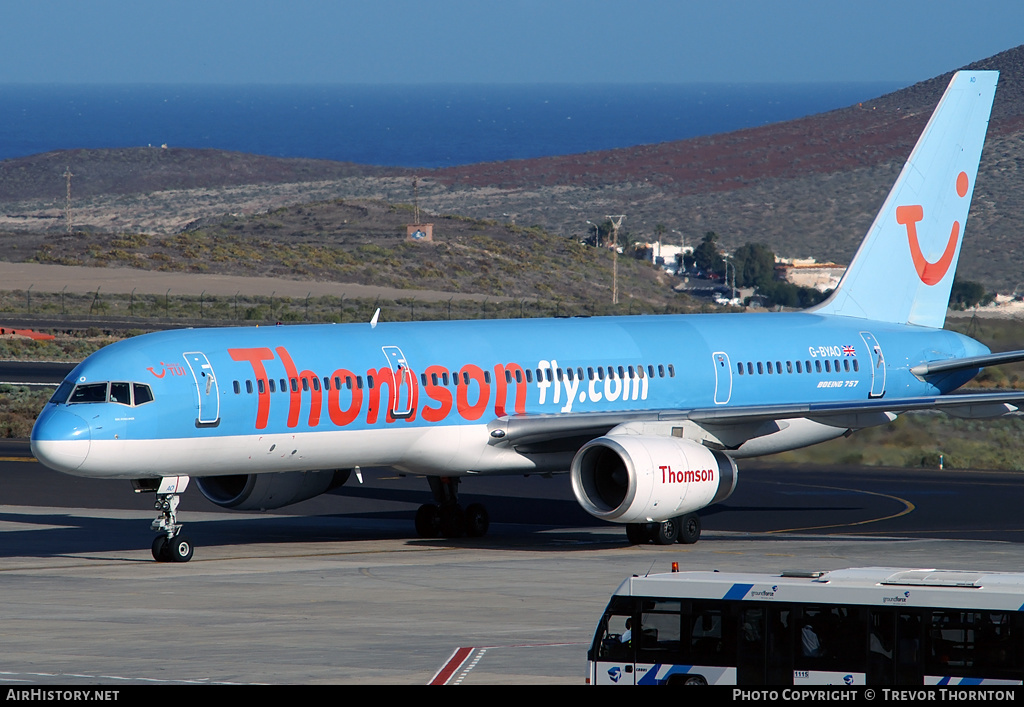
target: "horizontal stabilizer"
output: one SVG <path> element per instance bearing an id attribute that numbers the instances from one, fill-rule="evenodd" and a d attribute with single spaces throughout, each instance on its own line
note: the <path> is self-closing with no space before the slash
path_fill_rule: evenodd
<path id="1" fill-rule="evenodd" d="M 933 375 L 968 369 L 975 369 L 998 365 L 1024 361 L 1024 350 L 1016 350 L 979 356 L 941 360 L 920 364 L 910 369 L 911 373 L 921 378 Z"/>

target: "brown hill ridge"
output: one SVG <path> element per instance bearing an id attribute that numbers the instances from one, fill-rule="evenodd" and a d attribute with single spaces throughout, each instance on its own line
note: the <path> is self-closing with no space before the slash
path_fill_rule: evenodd
<path id="1" fill-rule="evenodd" d="M 837 172 L 875 166 L 893 159 L 905 159 L 953 74 L 953 71 L 858 105 L 790 121 L 728 133 L 673 142 L 572 155 L 452 167 L 435 171 L 434 176 L 447 184 L 478 187 L 491 186 L 505 189 L 571 184 L 577 186 L 601 186 L 609 183 L 641 180 L 676 193 L 692 194 L 733 189 L 763 179 L 785 179 L 809 174 Z M 1024 44 L 964 68 L 1002 71 L 990 127 L 992 137 L 1024 129 Z"/>

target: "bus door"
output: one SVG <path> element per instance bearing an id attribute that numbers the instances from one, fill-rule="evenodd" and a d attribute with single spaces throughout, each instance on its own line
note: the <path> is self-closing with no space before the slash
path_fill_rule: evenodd
<path id="1" fill-rule="evenodd" d="M 868 659 L 866 668 L 867 684 L 872 685 L 878 685 L 907 684 L 902 682 L 896 683 L 896 612 L 890 608 L 869 608 L 868 613 Z"/>
<path id="2" fill-rule="evenodd" d="M 775 685 L 792 685 L 794 674 L 794 625 L 795 613 L 792 607 L 785 605 L 769 604 L 766 630 L 766 684 Z"/>
<path id="3" fill-rule="evenodd" d="M 895 684 L 902 685 L 923 685 L 923 654 L 922 649 L 924 634 L 924 627 L 921 616 L 922 611 L 899 611 L 896 618 L 895 648 L 896 652 L 895 667 Z"/>
<path id="4" fill-rule="evenodd" d="M 769 684 L 766 680 L 767 656 L 766 625 L 766 606 L 762 605 L 745 606 L 741 604 L 739 610 L 739 627 L 737 665 L 737 685 L 760 685 Z"/>

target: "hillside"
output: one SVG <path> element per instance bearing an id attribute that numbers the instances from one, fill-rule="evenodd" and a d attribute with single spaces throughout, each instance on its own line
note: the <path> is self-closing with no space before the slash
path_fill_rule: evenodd
<path id="1" fill-rule="evenodd" d="M 848 263 L 950 77 L 946 74 L 859 105 L 783 123 L 696 139 L 593 153 L 420 171 L 419 203 L 429 212 L 473 217 L 495 225 L 510 221 L 565 236 L 584 235 L 587 223 L 610 213 L 626 213 L 625 230 L 652 241 L 656 223 L 681 232 L 689 245 L 713 229 L 727 250 L 749 242 L 763 242 L 780 254 Z M 88 245 L 101 256 L 116 232 L 170 236 L 203 227 L 216 234 L 226 215 L 252 224 L 231 223 L 230 229 L 264 239 L 270 231 L 260 225 L 269 212 L 313 201 L 321 223 L 337 223 L 351 201 L 412 202 L 412 177 L 407 171 L 313 160 L 287 160 L 209 150 L 140 149 L 64 151 L 0 162 L 0 236 L 8 246 L 0 257 L 19 260 L 35 255 L 59 262 L 90 252 L 64 238 L 64 169 L 73 171 L 73 220 L 77 229 L 91 232 Z M 960 273 L 1007 293 L 1022 279 L 1018 263 L 1024 247 L 1019 225 L 1024 219 L 1024 45 L 969 66 L 1002 71 L 961 260 Z M 344 229 L 338 239 L 362 237 L 362 245 L 395 246 L 398 233 L 368 230 L 360 235 Z M 325 267 L 305 277 L 353 278 L 351 269 Z M 290 223 L 277 234 L 291 239 L 304 230 Z M 522 257 L 531 258 L 548 248 L 538 243 L 534 249 L 525 244 Z M 323 227 L 320 246 L 332 247 L 331 227 Z M 440 264 L 450 271 L 455 260 Z M 508 291 L 530 290 L 526 284 Z"/>

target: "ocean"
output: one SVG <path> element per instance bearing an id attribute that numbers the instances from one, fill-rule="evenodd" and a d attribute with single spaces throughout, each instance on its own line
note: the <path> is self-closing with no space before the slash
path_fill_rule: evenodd
<path id="1" fill-rule="evenodd" d="M 101 86 L 0 86 L 0 160 L 62 149 L 166 145 L 174 147 L 211 148 L 282 157 L 309 157 L 387 166 L 435 167 L 583 152 L 683 139 L 772 123 L 851 105 L 901 87 L 893 83 L 820 85 L 626 85 L 240 86 L 161 85 Z"/>

